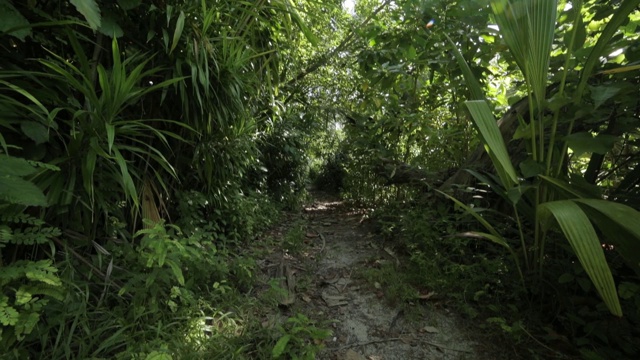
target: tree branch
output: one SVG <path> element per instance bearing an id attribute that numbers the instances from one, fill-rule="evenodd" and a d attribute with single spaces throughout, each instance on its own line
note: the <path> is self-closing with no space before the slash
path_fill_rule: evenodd
<path id="1" fill-rule="evenodd" d="M 304 70 L 288 82 L 287 87 L 301 80 L 308 75 L 312 73 L 328 63 L 334 56 L 345 49 L 352 41 L 355 35 L 355 30 L 352 30 L 339 45 L 329 52 L 319 56 L 315 61 Z M 361 28 L 365 26 L 386 6 L 391 3 L 391 0 L 386 0 L 367 17 L 357 28 Z"/>

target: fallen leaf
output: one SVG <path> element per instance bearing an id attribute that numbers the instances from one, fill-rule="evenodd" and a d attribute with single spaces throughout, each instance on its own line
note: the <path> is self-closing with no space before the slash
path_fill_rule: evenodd
<path id="1" fill-rule="evenodd" d="M 427 300 L 436 295 L 436 293 L 432 291 L 425 294 L 420 294 L 418 297 L 418 298 L 423 300 Z"/>
<path id="2" fill-rule="evenodd" d="M 429 333 L 438 333 L 439 331 L 438 329 L 432 326 L 426 326 L 422 328 L 423 331 Z"/>
<path id="3" fill-rule="evenodd" d="M 365 360 L 364 356 L 358 353 L 353 350 L 349 349 L 342 358 L 342 360 Z"/>

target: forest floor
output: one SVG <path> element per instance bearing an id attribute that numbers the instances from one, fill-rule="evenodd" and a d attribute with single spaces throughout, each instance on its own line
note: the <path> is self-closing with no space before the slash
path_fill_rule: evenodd
<path id="1" fill-rule="evenodd" d="M 293 316 L 296 312 L 304 314 L 333 332 L 316 358 L 325 360 L 483 359 L 496 357 L 485 353 L 487 346 L 482 345 L 469 326 L 432 293 L 421 294 L 415 302 L 392 305 L 385 299 L 385 290 L 377 281 L 367 281 L 363 275 L 369 269 L 377 267 L 386 262 L 400 263 L 402 259 L 395 254 L 391 246 L 384 245 L 362 221 L 363 215 L 361 211 L 351 209 L 334 197 L 320 193 L 314 193 L 314 201 L 305 207 L 301 215 L 290 215 L 282 226 L 298 226 L 302 231 L 301 236 L 303 244 L 296 245 L 293 236 L 283 243 L 286 247 L 279 251 L 274 251 L 269 258 L 261 262 L 264 274 L 273 279 L 279 279 L 286 294 L 280 297 L 281 316 Z"/>

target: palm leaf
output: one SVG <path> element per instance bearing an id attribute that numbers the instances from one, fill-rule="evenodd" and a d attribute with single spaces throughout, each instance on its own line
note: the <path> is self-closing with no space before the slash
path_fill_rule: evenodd
<path id="1" fill-rule="evenodd" d="M 517 175 L 511 161 L 501 133 L 494 117 L 486 102 L 476 100 L 464 102 L 469 110 L 474 121 L 485 144 L 485 149 L 491 158 L 505 189 L 509 189 L 514 185 L 518 183 Z"/>
<path id="2" fill-rule="evenodd" d="M 605 257 L 602 247 L 594 228 L 584 211 L 574 202 L 570 200 L 562 200 L 541 204 L 538 209 L 543 227 L 549 228 L 551 224 L 550 218 L 554 217 L 586 272 L 611 313 L 617 316 L 622 316 L 622 312 L 613 278 Z"/>
<path id="3" fill-rule="evenodd" d="M 539 106 L 546 100 L 546 88 L 552 43 L 554 38 L 557 9 L 557 0 L 492 0 L 490 4 L 501 33 L 522 72 Z"/>
<path id="4" fill-rule="evenodd" d="M 580 199 L 575 201 L 588 215 L 605 236 L 607 242 L 611 244 L 625 260 L 633 270 L 640 274 L 640 212 L 628 206 L 614 202 L 598 199 Z"/>

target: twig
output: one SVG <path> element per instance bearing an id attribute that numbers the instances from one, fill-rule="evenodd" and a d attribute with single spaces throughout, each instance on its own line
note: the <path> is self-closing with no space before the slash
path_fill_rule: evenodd
<path id="1" fill-rule="evenodd" d="M 317 230 L 316 231 L 321 239 L 322 239 L 322 246 L 318 253 L 322 253 L 324 251 L 326 244 L 326 240 L 323 234 Z"/>
<path id="2" fill-rule="evenodd" d="M 340 347 L 334 348 L 328 348 L 328 350 L 334 351 L 338 351 L 343 350 L 349 348 L 369 345 L 379 343 L 395 341 L 404 341 L 409 339 L 397 337 L 395 338 L 391 338 L 374 340 L 365 342 L 358 342 L 345 345 Z M 441 349 L 459 352 L 466 353 L 471 353 L 471 351 L 446 347 L 440 344 L 435 343 L 423 340 L 417 340 L 421 343 L 436 347 Z"/>
<path id="3" fill-rule="evenodd" d="M 326 240 L 323 234 L 318 230 L 314 228 L 310 228 L 318 234 L 322 241 L 322 246 L 318 253 L 319 254 L 323 252 L 325 248 L 326 244 Z"/>
<path id="4" fill-rule="evenodd" d="M 373 340 L 365 342 L 357 342 L 349 344 L 347 344 L 343 346 L 335 348 L 328 348 L 328 350 L 337 351 L 343 350 L 349 348 L 363 346 L 379 343 L 397 341 L 403 341 L 407 339 L 405 339 L 397 337 L 398 338 L 392 338 Z"/>
<path id="5" fill-rule="evenodd" d="M 564 354 L 556 350 L 550 348 L 540 341 L 530 333 L 523 327 L 520 327 L 526 334 L 538 344 L 549 351 L 556 354 L 558 356 L 563 358 L 567 357 Z"/>

